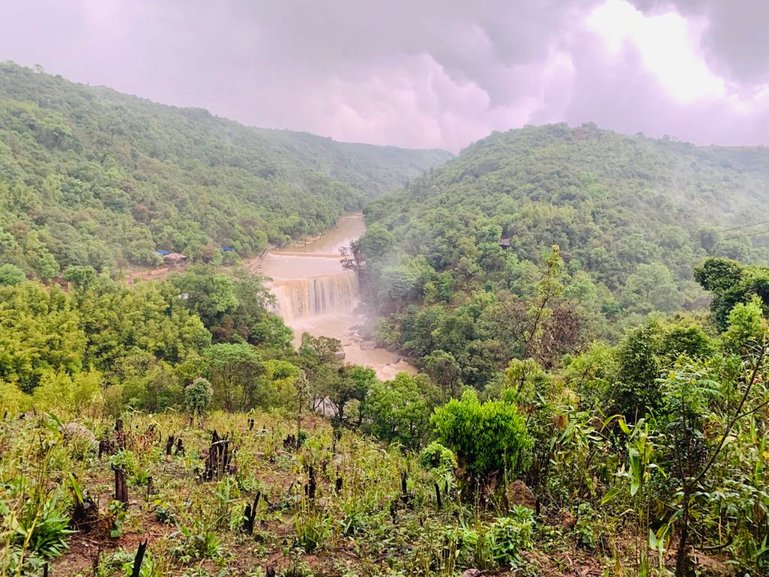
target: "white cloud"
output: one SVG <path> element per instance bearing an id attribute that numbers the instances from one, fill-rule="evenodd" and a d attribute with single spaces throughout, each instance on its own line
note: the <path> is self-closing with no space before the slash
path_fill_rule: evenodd
<path id="1" fill-rule="evenodd" d="M 628 44 L 637 50 L 645 67 L 676 100 L 685 103 L 724 97 L 727 92 L 725 81 L 709 69 L 699 49 L 702 34 L 707 24 L 701 17 L 685 18 L 675 11 L 646 15 L 624 0 L 608 0 L 591 12 L 586 20 L 587 27 L 602 37 L 610 53 L 618 58 Z"/>

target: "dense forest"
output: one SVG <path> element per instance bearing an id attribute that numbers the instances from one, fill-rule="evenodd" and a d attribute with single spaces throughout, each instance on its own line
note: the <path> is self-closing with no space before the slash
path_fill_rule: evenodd
<path id="1" fill-rule="evenodd" d="M 215 259 L 221 246 L 232 247 L 245 256 L 263 250 L 269 242 L 280 246 L 292 238 L 316 234 L 330 227 L 342 212 L 359 209 L 366 200 L 395 189 L 451 156 L 445 151 L 418 151 L 337 142 L 309 134 L 249 128 L 214 116 L 203 110 L 162 106 L 104 88 L 87 87 L 7 62 L 0 64 L 0 260 L 21 270 L 29 276 L 48 280 L 70 266 L 91 265 L 99 271 L 134 264 L 157 264 L 159 248 L 206 260 Z"/>
<path id="2" fill-rule="evenodd" d="M 616 575 L 688 575 L 695 565 L 700 575 L 731 575 L 731 567 L 757 575 L 768 570 L 769 501 L 764 463 L 769 412 L 769 324 L 767 320 L 769 269 L 711 257 L 695 269 L 696 282 L 712 294 L 712 315 L 653 317 L 626 331 L 616 346 L 594 341 L 582 354 L 565 356 L 558 367 L 545 368 L 533 358 L 513 359 L 487 387 L 469 388 L 446 355 L 433 354 L 423 374 L 380 382 L 372 370 L 343 363 L 339 340 L 304 335 L 297 351 L 291 345 L 291 332 L 270 310 L 270 297 L 258 278 L 242 272 L 229 275 L 195 266 L 164 280 L 127 288 L 85 266 L 71 271 L 69 292 L 28 281 L 0 288 L 0 539 L 0 570 L 6 575 L 186 575 L 453 575 L 476 568 L 493 574 Z"/>
<path id="3" fill-rule="evenodd" d="M 443 166 L 416 177 L 447 154 L 338 144 L 315 136 L 244 128 L 203 112 L 164 107 L 5 64 L 0 67 L 0 168 L 0 481 L 0 575 L 102 577 L 369 576 L 476 577 L 480 575 L 662 577 L 762 575 L 769 573 L 769 486 L 766 469 L 769 416 L 769 270 L 760 214 L 769 181 L 769 157 L 760 149 L 701 148 L 668 140 L 621 136 L 590 125 L 531 127 L 485 138 Z M 379 340 L 408 354 L 421 371 L 380 381 L 373 369 L 345 363 L 340 340 L 304 333 L 297 348 L 262 279 L 236 266 L 222 269 L 211 255 L 228 242 L 244 254 L 328 227 L 341 211 L 365 205 L 369 229 L 341 260 L 357 272 L 366 298 L 384 314 Z M 151 262 L 156 247 L 185 251 L 199 261 L 160 280 L 125 285 L 110 274 L 117 264 Z"/>
<path id="4" fill-rule="evenodd" d="M 464 383 L 485 386 L 511 358 L 533 357 L 546 366 L 558 364 L 563 353 L 579 351 L 594 338 L 616 339 L 624 328 L 637 324 L 649 313 L 704 309 L 708 299 L 693 277 L 694 267 L 707 256 L 726 257 L 746 262 L 765 262 L 769 256 L 769 227 L 760 216 L 769 193 L 769 150 L 744 148 L 697 147 L 687 143 L 616 134 L 589 124 L 574 128 L 563 125 L 532 127 L 495 134 L 474 144 L 444 166 L 412 182 L 404 191 L 386 196 L 365 208 L 370 230 L 356 247 L 358 263 L 364 262 L 370 298 L 391 316 L 380 332 L 383 341 L 427 362 L 436 351 L 460 365 Z"/>

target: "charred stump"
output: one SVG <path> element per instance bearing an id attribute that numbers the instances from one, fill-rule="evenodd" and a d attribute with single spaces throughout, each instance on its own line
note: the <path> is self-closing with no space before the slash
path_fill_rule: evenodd
<path id="1" fill-rule="evenodd" d="M 243 525 L 242 530 L 246 533 L 252 536 L 255 523 L 257 508 L 261 497 L 261 492 L 257 492 L 253 504 L 247 504 L 245 508 Z"/>
<path id="2" fill-rule="evenodd" d="M 119 451 L 120 450 L 125 450 L 126 446 L 126 434 L 124 428 L 124 423 L 121 418 L 117 418 L 115 425 L 115 431 L 114 435 L 115 439 L 115 443 Z"/>
<path id="3" fill-rule="evenodd" d="M 169 435 L 169 436 L 166 442 L 165 451 L 166 456 L 170 457 L 176 441 L 176 439 L 174 435 Z"/>
<path id="4" fill-rule="evenodd" d="M 307 497 L 310 501 L 314 501 L 316 497 L 317 487 L 317 480 L 315 470 L 311 464 L 308 468 L 308 482 L 305 487 L 305 493 Z"/>
<path id="5" fill-rule="evenodd" d="M 112 455 L 116 452 L 115 445 L 109 438 L 104 438 L 99 440 L 98 453 L 98 458 L 101 459 L 105 455 Z"/>
<path id="6" fill-rule="evenodd" d="M 139 543 L 136 554 L 134 560 L 132 572 L 130 577 L 140 577 L 141 568 L 144 558 L 148 543 L 148 540 L 145 540 Z"/>
<path id="7" fill-rule="evenodd" d="M 411 509 L 413 506 L 412 499 L 412 495 L 408 491 L 408 472 L 404 470 L 401 474 L 401 496 L 400 498 L 403 504 Z"/>
<path id="8" fill-rule="evenodd" d="M 232 454 L 231 439 L 226 435 L 220 438 L 217 432 L 213 430 L 211 444 L 206 458 L 205 469 L 203 475 L 203 481 L 209 481 L 218 480 L 231 471 L 232 465 L 231 466 Z"/>
<path id="9" fill-rule="evenodd" d="M 122 467 L 113 467 L 115 475 L 115 500 L 121 502 L 124 508 L 127 508 L 129 502 L 127 486 L 127 477 L 125 469 Z"/>
<path id="10" fill-rule="evenodd" d="M 90 531 L 98 522 L 99 513 L 98 504 L 93 498 L 88 495 L 83 495 L 83 499 L 76 498 L 70 519 L 70 526 L 76 530 L 84 533 Z"/>
<path id="11" fill-rule="evenodd" d="M 288 436 L 284 438 L 283 442 L 283 446 L 285 450 L 289 451 L 296 450 L 298 447 L 297 437 L 293 434 L 289 434 Z"/>

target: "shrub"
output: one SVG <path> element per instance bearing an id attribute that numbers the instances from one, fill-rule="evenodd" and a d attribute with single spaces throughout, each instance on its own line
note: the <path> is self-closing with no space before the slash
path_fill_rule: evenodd
<path id="1" fill-rule="evenodd" d="M 210 403 L 213 395 L 213 389 L 209 381 L 203 377 L 198 377 L 189 385 L 184 389 L 184 399 L 185 407 L 192 413 L 196 415 L 203 413 Z"/>
<path id="2" fill-rule="evenodd" d="M 491 401 L 480 403 L 475 392 L 467 389 L 460 399 L 453 399 L 435 411 L 433 423 L 440 442 L 454 451 L 462 464 L 475 479 L 481 480 L 490 474 L 507 472 L 512 473 L 521 465 L 528 450 L 532 445 L 532 440 L 528 434 L 524 418 L 519 414 L 516 405 L 502 401 Z"/>
<path id="3" fill-rule="evenodd" d="M 12 264 L 4 264 L 0 266 L 0 285 L 6 285 L 10 286 L 18 284 L 26 280 L 26 274 L 19 268 Z"/>
<path id="4" fill-rule="evenodd" d="M 2 407 L 2 412 L 0 412 L 0 421 L 4 417 L 6 412 L 10 416 L 16 416 L 28 410 L 32 407 L 32 401 L 31 397 L 23 392 L 14 384 L 0 381 L 0 407 Z"/>
<path id="5" fill-rule="evenodd" d="M 421 452 L 420 459 L 422 466 L 428 469 L 439 469 L 449 471 L 454 471 L 457 467 L 457 462 L 455 454 L 451 450 L 437 442 L 432 442 Z"/>
<path id="6" fill-rule="evenodd" d="M 398 442 L 408 448 L 413 449 L 421 447 L 430 433 L 430 417 L 439 395 L 437 388 L 423 375 L 414 376 L 400 372 L 393 380 L 373 383 L 367 399 L 367 414 L 369 418 L 368 430 L 378 438 L 388 442 Z"/>

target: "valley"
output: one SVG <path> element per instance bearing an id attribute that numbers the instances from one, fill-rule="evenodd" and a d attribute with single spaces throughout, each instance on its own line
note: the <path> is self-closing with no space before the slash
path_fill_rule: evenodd
<path id="1" fill-rule="evenodd" d="M 769 469 L 769 231 L 762 215 L 769 198 L 769 153 L 761 147 L 706 146 L 563 123 L 495 131 L 457 153 L 345 143 L 306 133 L 247 127 L 199 109 L 167 106 L 4 62 L 0 66 L 0 577 L 732 577 L 769 574 Z"/>

